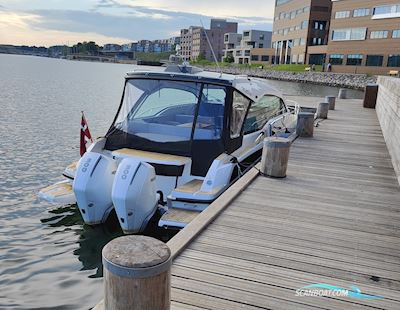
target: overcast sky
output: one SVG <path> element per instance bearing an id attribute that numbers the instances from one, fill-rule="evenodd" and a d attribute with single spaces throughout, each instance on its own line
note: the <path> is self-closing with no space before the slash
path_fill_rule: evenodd
<path id="1" fill-rule="evenodd" d="M 0 44 L 33 45 L 49 46 L 59 44 L 74 44 L 79 41 L 86 41 L 93 40 L 100 44 L 111 43 L 126 43 L 142 39 L 159 39 L 171 37 L 179 34 L 179 29 L 199 24 L 201 19 L 207 28 L 211 17 L 217 17 L 239 22 L 239 30 L 250 29 L 271 30 L 274 8 L 274 0 L 248 0 L 244 1 L 232 0 L 165 0 L 0 0 Z"/>

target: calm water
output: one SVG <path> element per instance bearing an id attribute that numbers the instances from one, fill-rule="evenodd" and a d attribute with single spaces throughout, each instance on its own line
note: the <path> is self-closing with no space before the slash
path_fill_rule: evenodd
<path id="1" fill-rule="evenodd" d="M 94 228 L 83 225 L 79 212 L 75 206 L 56 206 L 37 201 L 36 194 L 41 188 L 58 181 L 65 166 L 79 157 L 80 111 L 84 109 L 93 137 L 101 136 L 107 131 L 119 103 L 123 85 L 125 73 L 133 69 L 132 65 L 125 65 L 79 62 L 24 56 L 0 55 L 0 262 L 0 309 L 87 309 L 96 304 L 102 297 L 102 283 L 101 248 L 110 240 L 122 234 L 114 217 L 105 225 Z M 285 94 L 302 95 L 336 95 L 338 90 L 334 88 L 272 81 L 274 85 L 281 88 Z M 159 234 L 152 230 L 149 234 Z"/>

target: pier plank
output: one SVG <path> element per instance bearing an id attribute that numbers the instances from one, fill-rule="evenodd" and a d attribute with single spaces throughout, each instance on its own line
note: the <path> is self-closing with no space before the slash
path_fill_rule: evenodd
<path id="1" fill-rule="evenodd" d="M 314 138 L 298 138 L 291 147 L 287 179 L 274 179 L 258 176 L 255 168 L 225 193 L 203 213 L 170 241 L 175 258 L 172 270 L 172 309 L 319 309 L 400 309 L 400 191 L 388 151 L 374 110 L 362 108 L 361 100 L 337 100 L 336 111 L 329 111 L 328 119 L 320 122 L 314 132 Z M 354 284 L 364 293 L 385 297 L 382 299 L 358 299 L 347 297 L 328 297 L 300 298 L 295 295 L 295 290 L 312 283 L 324 283 L 349 289 Z M 321 98 L 293 98 L 306 106 L 316 107 Z"/>

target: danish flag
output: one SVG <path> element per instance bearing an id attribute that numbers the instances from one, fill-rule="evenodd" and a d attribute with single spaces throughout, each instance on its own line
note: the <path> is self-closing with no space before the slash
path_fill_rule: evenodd
<path id="1" fill-rule="evenodd" d="M 92 144 L 93 142 L 93 140 L 90 133 L 86 119 L 82 110 L 81 128 L 80 135 L 80 154 L 82 157 L 84 153 L 85 154 L 87 150 L 86 145 L 86 143 L 90 141 Z"/>

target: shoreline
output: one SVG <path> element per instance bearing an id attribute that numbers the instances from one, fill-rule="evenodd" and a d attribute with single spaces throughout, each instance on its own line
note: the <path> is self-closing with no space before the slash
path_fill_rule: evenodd
<path id="1" fill-rule="evenodd" d="M 275 80 L 292 82 L 305 83 L 335 87 L 350 88 L 348 89 L 363 90 L 369 84 L 375 84 L 377 81 L 377 76 L 370 76 L 363 74 L 339 73 L 317 72 L 301 72 L 277 71 L 254 68 L 226 67 L 222 67 L 221 70 L 223 73 L 239 75 L 247 75 L 253 77 Z M 217 67 L 202 66 L 203 70 L 214 72 L 219 72 Z"/>

